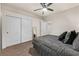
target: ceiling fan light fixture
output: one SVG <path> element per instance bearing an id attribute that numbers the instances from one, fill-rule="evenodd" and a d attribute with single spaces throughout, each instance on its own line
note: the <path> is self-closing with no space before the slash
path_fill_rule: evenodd
<path id="1" fill-rule="evenodd" d="M 41 9 L 45 12 L 47 12 L 47 8 L 45 8 Z"/>

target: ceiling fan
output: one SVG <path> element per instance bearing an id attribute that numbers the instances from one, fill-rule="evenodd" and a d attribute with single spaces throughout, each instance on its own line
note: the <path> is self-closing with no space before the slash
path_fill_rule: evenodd
<path id="1" fill-rule="evenodd" d="M 42 7 L 43 8 L 36 9 L 33 11 L 43 10 L 42 13 L 43 15 L 45 10 L 46 11 L 48 10 L 51 11 L 55 11 L 53 9 L 49 8 L 48 7 L 53 4 L 51 3 L 40 3 Z"/>

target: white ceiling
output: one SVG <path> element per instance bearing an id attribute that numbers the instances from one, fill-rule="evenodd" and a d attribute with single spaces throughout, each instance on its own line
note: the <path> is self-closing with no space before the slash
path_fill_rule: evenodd
<path id="1" fill-rule="evenodd" d="M 38 11 L 32 11 L 39 8 L 41 8 L 43 7 L 39 4 L 41 3 L 9 3 L 6 5 L 9 5 L 15 7 L 20 8 L 27 11 L 34 13 L 40 16 L 42 16 L 42 10 Z M 62 11 L 75 7 L 79 5 L 79 3 L 54 3 L 49 7 L 55 10 L 53 12 L 49 11 L 45 12 L 45 15 L 43 16 L 47 16 L 53 13 L 59 12 Z"/>

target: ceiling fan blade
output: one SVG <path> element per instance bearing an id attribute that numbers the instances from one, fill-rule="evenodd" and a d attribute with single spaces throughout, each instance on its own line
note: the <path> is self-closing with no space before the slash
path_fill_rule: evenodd
<path id="1" fill-rule="evenodd" d="M 45 3 L 40 3 L 44 9 L 45 7 L 46 9 L 46 7 Z"/>
<path id="2" fill-rule="evenodd" d="M 35 10 L 34 11 L 42 10 L 44 8 L 40 8 Z"/>
<path id="3" fill-rule="evenodd" d="M 52 4 L 52 3 L 48 3 L 47 6 L 53 5 Z"/>
<path id="4" fill-rule="evenodd" d="M 47 10 L 54 11 L 53 9 L 49 8 L 47 8 Z"/>

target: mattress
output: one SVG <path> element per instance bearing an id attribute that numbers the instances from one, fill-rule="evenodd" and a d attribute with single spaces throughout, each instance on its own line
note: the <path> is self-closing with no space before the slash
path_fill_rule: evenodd
<path id="1" fill-rule="evenodd" d="M 49 55 L 52 56 L 52 55 L 55 56 L 71 56 L 75 55 L 73 56 L 77 55 L 75 56 L 79 55 L 79 52 L 78 52 L 74 50 L 73 51 L 72 45 L 64 44 L 60 41 L 58 40 L 58 36 L 52 35 L 44 35 L 46 36 L 41 36 L 37 38 L 36 37 L 33 41 L 33 44 L 35 48 L 36 49 L 37 49 L 41 56 L 42 55 L 46 56 L 44 55 L 49 56 Z"/>

